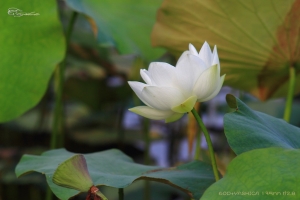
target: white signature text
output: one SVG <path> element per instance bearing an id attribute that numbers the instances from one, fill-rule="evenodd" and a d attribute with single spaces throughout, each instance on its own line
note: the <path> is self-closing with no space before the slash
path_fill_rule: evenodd
<path id="1" fill-rule="evenodd" d="M 15 17 L 28 16 L 37 16 L 41 14 L 34 12 L 32 12 L 28 13 L 24 12 L 21 10 L 17 8 L 9 8 L 8 11 L 8 15 L 11 15 Z"/>

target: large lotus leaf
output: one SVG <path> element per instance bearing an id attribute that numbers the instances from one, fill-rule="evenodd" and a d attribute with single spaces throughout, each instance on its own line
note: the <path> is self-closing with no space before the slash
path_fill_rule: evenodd
<path id="1" fill-rule="evenodd" d="M 157 10 L 161 4 L 162 0 L 142 0 L 138 1 L 132 0 L 104 0 L 100 1 L 96 0 L 66 0 L 67 5 L 73 9 L 90 17 L 95 21 L 97 28 L 97 39 L 101 45 L 115 46 L 120 52 L 125 54 L 134 53 L 141 55 L 150 61 L 162 55 L 163 50 L 158 48 L 152 48 L 150 39 L 151 31 L 155 22 L 155 15 Z"/>
<path id="2" fill-rule="evenodd" d="M 226 114 L 224 118 L 224 126 L 225 134 L 229 143 L 229 144 L 235 153 L 238 154 L 255 149 L 262 148 L 274 147 L 291 148 L 300 148 L 300 128 L 292 125 L 281 119 L 277 118 L 271 116 L 251 109 L 239 99 L 231 95 L 227 95 L 226 99 L 228 103 L 232 108 L 236 107 L 236 111 Z"/>
<path id="3" fill-rule="evenodd" d="M 187 193 L 193 198 L 198 199 L 211 184 L 215 182 L 212 167 L 204 162 L 196 161 L 172 168 L 163 169 L 153 166 L 147 166 L 134 163 L 133 160 L 118 150 L 113 150 L 112 150 L 88 154 L 83 154 L 85 158 L 89 174 L 93 181 L 94 185 L 101 185 L 119 188 L 123 188 L 129 185 L 134 181 L 144 179 L 162 182 L 178 188 Z M 84 163 L 77 163 L 80 162 L 84 162 L 84 159 L 76 159 L 76 154 L 67 151 L 63 149 L 58 149 L 45 152 L 40 156 L 26 155 L 22 157 L 16 168 L 17 177 L 34 171 L 45 174 L 48 184 L 57 197 L 64 200 L 69 198 L 78 194 L 78 190 L 71 189 L 66 187 L 82 189 L 84 187 L 74 185 L 79 179 L 87 181 L 86 185 L 90 185 Z M 70 171 L 70 161 L 78 164 L 80 166 L 74 167 L 73 171 L 78 171 L 80 168 L 85 170 L 76 179 L 73 184 L 66 184 L 65 180 L 55 178 L 55 182 L 65 186 L 64 188 L 53 183 L 52 179 L 56 169 L 61 164 L 60 166 L 67 167 Z M 61 172 L 60 170 L 56 174 Z"/>
<path id="4" fill-rule="evenodd" d="M 220 180 L 207 189 L 201 199 L 202 200 L 239 200 L 243 199 L 268 200 L 292 200 L 300 198 L 300 167 L 299 169 L 300 161 L 300 150 L 276 148 L 267 148 L 263 149 L 259 149 L 250 151 L 237 156 L 228 166 L 225 176 Z"/>
<path id="5" fill-rule="evenodd" d="M 188 48 L 188 44 L 192 42 L 199 50 L 205 40 L 212 45 L 217 45 L 221 64 L 222 74 L 226 73 L 226 79 L 225 84 L 250 92 L 261 100 L 265 100 L 271 97 L 285 96 L 287 91 L 289 72 L 289 68 L 292 64 L 296 69 L 297 74 L 296 93 L 300 92 L 300 37 L 300 0 L 255 0 L 251 1 L 233 0 L 193 0 L 189 1 L 173 0 L 165 0 L 158 13 L 156 23 L 152 35 L 152 42 L 154 46 L 160 46 L 165 47 L 176 55 L 178 55 Z"/>
<path id="6" fill-rule="evenodd" d="M 41 1 L 37 0 L 25 1 L 11 0 L 9 1 L 1 1 L 0 6 L 0 68 L 0 122 L 8 121 L 20 115 L 35 105 L 42 97 L 48 85 L 48 82 L 56 65 L 62 60 L 65 50 L 65 43 L 63 34 L 57 12 L 56 1 Z"/>

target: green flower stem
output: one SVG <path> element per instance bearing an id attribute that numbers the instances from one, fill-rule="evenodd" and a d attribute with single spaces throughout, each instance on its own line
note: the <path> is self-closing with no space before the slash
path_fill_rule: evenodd
<path id="1" fill-rule="evenodd" d="M 200 150 L 201 146 L 200 148 L 201 142 L 201 131 L 198 131 L 197 135 L 196 136 L 196 147 L 195 151 L 194 160 L 198 160 L 200 159 L 200 155 L 201 149 Z"/>
<path id="2" fill-rule="evenodd" d="M 194 107 L 191 112 L 192 112 L 201 129 L 203 132 L 207 142 L 210 155 L 215 179 L 217 182 L 219 179 L 219 175 L 216 162 L 215 156 L 211 140 L 210 136 L 202 120 L 195 109 Z"/>
<path id="3" fill-rule="evenodd" d="M 62 98 L 63 88 L 64 76 L 66 61 L 67 48 L 64 59 L 56 68 L 54 75 L 55 89 L 56 94 L 54 112 L 52 128 L 52 131 L 50 144 L 50 148 L 53 149 L 57 148 L 58 144 L 58 136 L 62 136 L 63 131 L 63 105 Z M 75 22 L 78 14 L 77 12 L 73 12 L 66 32 L 66 45 L 68 49 L 70 38 L 73 28 Z M 46 200 L 52 200 L 53 194 L 52 196 L 52 192 L 48 186 L 48 188 L 46 194 Z"/>
<path id="4" fill-rule="evenodd" d="M 78 14 L 77 12 L 73 12 L 66 32 L 66 46 L 67 46 L 65 55 L 64 59 L 56 69 L 55 72 L 54 76 L 56 97 L 55 100 L 54 115 L 53 120 L 53 124 L 51 137 L 50 146 L 51 149 L 57 148 L 58 144 L 58 136 L 62 136 L 63 128 L 63 104 L 62 100 L 63 88 L 65 69 L 66 61 L 66 56 L 68 47 L 70 40 L 70 38 L 73 28 L 75 22 Z"/>
<path id="5" fill-rule="evenodd" d="M 119 200 L 124 200 L 124 189 L 123 188 L 119 188 L 118 190 Z"/>
<path id="6" fill-rule="evenodd" d="M 295 69 L 292 65 L 289 70 L 289 86 L 287 96 L 285 108 L 284 115 L 284 120 L 288 122 L 290 121 L 291 112 L 292 108 L 293 96 L 294 96 L 295 84 Z"/>
<path id="7" fill-rule="evenodd" d="M 49 186 L 47 186 L 46 194 L 45 199 L 48 200 L 52 200 L 53 198 L 53 194 Z"/>
<path id="8" fill-rule="evenodd" d="M 96 193 L 97 197 L 98 196 L 103 200 L 108 200 L 100 191 L 99 189 Z"/>
<path id="9" fill-rule="evenodd" d="M 145 165 L 149 165 L 150 163 L 150 154 L 149 156 L 150 150 L 150 145 L 151 141 L 150 136 L 150 120 L 146 118 L 143 118 L 143 130 L 145 146 L 144 159 L 144 163 Z"/>
<path id="10" fill-rule="evenodd" d="M 124 129 L 122 124 L 124 116 L 124 109 L 123 102 L 120 106 L 118 113 L 117 124 L 118 141 L 118 143 L 119 149 L 123 149 L 124 148 L 125 138 Z"/>
<path id="11" fill-rule="evenodd" d="M 143 118 L 143 130 L 145 146 L 144 159 L 144 163 L 145 165 L 149 165 L 150 163 L 150 145 L 151 141 L 150 134 L 150 120 L 146 118 Z M 146 180 L 145 182 L 144 189 L 144 200 L 150 200 L 150 182 Z"/>

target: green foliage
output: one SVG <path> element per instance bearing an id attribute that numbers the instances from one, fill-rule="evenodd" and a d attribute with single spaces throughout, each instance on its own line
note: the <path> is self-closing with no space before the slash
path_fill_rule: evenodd
<path id="1" fill-rule="evenodd" d="M 273 97 L 285 96 L 288 86 L 289 69 L 291 64 L 295 67 L 297 76 L 295 93 L 300 93 L 300 55 L 299 51 L 300 21 L 300 0 L 286 0 L 288 1 L 276 0 L 263 1 L 259 0 L 247 1 L 228 0 L 224 1 L 218 0 L 197 0 L 193 1 L 171 0 L 165 0 L 158 12 L 157 22 L 154 27 L 152 38 L 153 45 L 165 47 L 175 55 L 179 55 L 188 48 L 188 44 L 191 43 L 199 50 L 204 41 L 217 46 L 221 63 L 221 74 L 227 74 L 225 84 L 249 92 L 263 100 Z"/>
<path id="2" fill-rule="evenodd" d="M 0 62 L 0 78 L 1 82 L 0 87 L 0 122 L 8 121 L 22 114 L 36 104 L 41 98 L 45 92 L 50 78 L 56 65 L 61 61 L 64 55 L 65 47 L 65 43 L 61 25 L 57 13 L 56 2 L 52 1 L 42 2 L 38 0 L 31 0 L 30 3 L 23 1 L 12 0 L 8 1 L 4 1 L 0 3 L 1 7 L 0 18 L 2 19 L 0 23 L 0 53 L 1 57 Z M 39 15 L 25 15 L 17 17 L 16 13 L 30 13 L 32 12 L 39 13 Z M 12 6 L 23 11 L 12 11 L 8 15 L 8 9 Z"/>
<path id="3" fill-rule="evenodd" d="M 157 10 L 161 3 L 161 0 L 144 0 L 140 1 L 128 0 L 116 0 L 112 1 L 108 0 L 101 1 L 93 0 L 80 1 L 76 0 L 67 0 L 66 2 L 71 8 L 92 18 L 97 25 L 93 27 L 97 32 L 97 37 L 99 44 L 107 46 L 115 46 L 123 54 L 135 53 L 141 55 L 150 61 L 157 58 L 162 55 L 163 51 L 158 48 L 155 49 L 151 47 L 150 40 L 150 36 L 155 20 L 155 15 Z"/>
<path id="4" fill-rule="evenodd" d="M 241 153 L 255 149 L 272 147 L 295 148 L 300 148 L 300 130 L 299 128 L 289 124 L 283 120 L 268 115 L 251 109 L 244 104 L 239 98 L 235 98 L 237 103 L 237 110 L 231 113 L 226 114 L 224 118 L 224 128 L 227 139 L 231 147 L 236 154 L 241 154 Z"/>
<path id="5" fill-rule="evenodd" d="M 272 148 L 266 148 L 264 149 L 257 149 L 242 154 L 235 158 L 228 166 L 226 175 L 219 181 L 214 184 L 206 190 L 201 200 L 224 200 L 228 199 L 233 200 L 247 199 L 264 200 L 275 200 L 300 199 L 300 167 L 299 169 L 300 161 L 299 159 L 300 155 L 300 151 L 294 149 Z"/>
<path id="6" fill-rule="evenodd" d="M 136 180 L 152 180 L 168 184 L 177 188 L 178 188 L 187 193 L 192 197 L 198 199 L 211 184 L 214 183 L 214 178 L 211 166 L 205 163 L 198 161 L 196 161 L 172 168 L 162 169 L 152 166 L 148 166 L 136 164 L 128 157 L 118 150 L 108 150 L 106 151 L 84 155 L 87 165 L 88 171 L 93 181 L 94 185 L 103 185 L 118 188 L 122 188 L 126 187 Z M 48 184 L 57 197 L 61 199 L 67 199 L 78 194 L 80 192 L 69 187 L 76 188 L 81 190 L 81 186 L 75 185 L 78 183 L 76 177 L 73 184 L 67 184 L 60 178 L 59 183 L 68 187 L 62 187 L 53 183 L 53 174 L 63 173 L 60 168 L 58 172 L 56 172 L 58 165 L 63 166 L 68 166 L 68 168 L 64 168 L 63 171 L 72 168 L 71 164 L 74 160 L 69 158 L 76 155 L 63 149 L 58 149 L 45 152 L 40 156 L 24 155 L 17 166 L 16 171 L 17 177 L 34 171 L 45 174 Z M 84 166 L 83 160 L 76 160 L 75 156 L 75 163 L 79 164 Z M 79 174 L 82 177 L 88 177 L 81 174 L 86 174 L 85 170 Z M 79 167 L 75 167 L 74 172 L 78 171 Z"/>

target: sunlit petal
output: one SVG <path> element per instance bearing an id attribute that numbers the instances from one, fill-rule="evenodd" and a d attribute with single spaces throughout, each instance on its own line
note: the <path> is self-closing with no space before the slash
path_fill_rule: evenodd
<path id="1" fill-rule="evenodd" d="M 140 82 L 132 81 L 128 81 L 129 86 L 132 88 L 132 89 L 142 102 L 151 107 L 143 98 L 142 95 L 142 91 L 146 85 L 147 86 L 149 85 Z"/>
<path id="2" fill-rule="evenodd" d="M 191 44 L 189 44 L 189 48 L 190 54 L 197 56 L 198 56 L 198 53 L 194 46 Z"/>
<path id="3" fill-rule="evenodd" d="M 218 74 L 218 65 L 214 65 L 203 72 L 198 79 L 193 90 L 195 95 L 197 96 L 198 100 L 199 102 L 199 100 L 211 95 L 215 90 L 219 84 L 219 80 L 220 78 Z"/>
<path id="4" fill-rule="evenodd" d="M 220 65 L 219 60 L 217 49 L 217 48 L 218 47 L 214 46 L 213 54 L 212 57 L 213 57 L 211 65 L 215 65 L 216 64 Z"/>
<path id="5" fill-rule="evenodd" d="M 163 110 L 171 110 L 171 108 L 177 105 L 178 105 L 185 100 L 185 98 L 181 91 L 179 89 L 172 87 L 164 87 L 152 86 L 148 86 L 143 89 L 143 90 L 141 95 L 143 100 L 145 100 L 152 107 L 156 109 Z"/>
<path id="6" fill-rule="evenodd" d="M 198 99 L 198 101 L 203 102 L 210 100 L 216 96 L 220 91 L 222 87 L 225 77 L 225 73 L 220 79 L 219 83 L 217 87 L 212 94 L 207 97 L 206 97 L 202 99 Z"/>
<path id="7" fill-rule="evenodd" d="M 194 85 L 201 73 L 206 69 L 205 64 L 198 56 L 188 54 L 183 58 L 182 58 L 180 62 L 177 63 L 176 68 L 176 72 L 177 80 L 176 85 L 185 93 L 186 97 L 187 97 L 191 96 Z"/>
<path id="8" fill-rule="evenodd" d="M 149 72 L 147 70 L 143 69 L 141 69 L 140 72 L 140 74 L 143 79 L 147 84 L 152 85 L 152 83 Z"/>
<path id="9" fill-rule="evenodd" d="M 212 54 L 209 44 L 206 42 L 205 41 L 199 53 L 199 57 L 205 62 L 207 68 L 211 66 L 212 61 L 213 57 L 212 59 Z"/>
<path id="10" fill-rule="evenodd" d="M 161 86 L 170 86 L 174 85 L 175 73 L 175 68 L 171 65 L 167 63 L 159 62 L 152 62 L 149 67 L 148 73 L 151 75 L 152 84 L 154 85 Z"/>
<path id="11" fill-rule="evenodd" d="M 177 62 L 178 63 L 184 58 L 188 55 L 186 54 L 190 54 L 190 52 L 188 51 L 184 51 L 180 57 L 179 58 Z"/>

